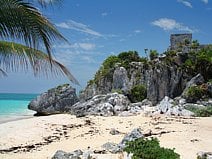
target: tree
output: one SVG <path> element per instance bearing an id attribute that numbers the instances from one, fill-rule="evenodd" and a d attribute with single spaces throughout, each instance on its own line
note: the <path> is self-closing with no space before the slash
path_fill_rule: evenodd
<path id="1" fill-rule="evenodd" d="M 32 3 L 21 0 L 0 0 L 0 39 L 3 41 L 0 41 L 0 73 L 4 75 L 9 71 L 25 70 L 32 69 L 35 75 L 43 73 L 47 75 L 50 73 L 56 74 L 61 73 L 66 76 L 74 83 L 78 84 L 78 82 L 68 70 L 66 67 L 52 58 L 52 44 L 58 40 L 67 41 L 47 18 L 40 13 L 38 9 L 34 7 Z M 36 0 L 40 5 L 44 7 L 48 5 L 48 4 L 52 4 L 55 0 Z M 30 2 L 34 2 L 33 0 Z"/>

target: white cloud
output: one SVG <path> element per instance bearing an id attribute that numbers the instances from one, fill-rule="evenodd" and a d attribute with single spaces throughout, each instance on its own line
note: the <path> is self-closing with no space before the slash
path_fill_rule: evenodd
<path id="1" fill-rule="evenodd" d="M 187 26 L 183 25 L 183 24 L 178 22 L 173 19 L 164 18 L 160 18 L 160 19 L 153 21 L 152 24 L 161 28 L 166 31 L 174 30 L 183 31 L 191 32 L 195 32 L 198 30 L 194 30 L 190 28 Z"/>
<path id="2" fill-rule="evenodd" d="M 55 45 L 52 47 L 59 49 L 80 49 L 87 50 L 87 51 L 95 49 L 96 45 L 92 43 L 74 43 L 72 44 L 65 44 Z"/>
<path id="3" fill-rule="evenodd" d="M 104 17 L 108 15 L 108 13 L 106 12 L 104 12 L 100 14 L 102 15 L 100 16 Z"/>
<path id="4" fill-rule="evenodd" d="M 80 48 L 84 49 L 85 50 L 93 50 L 95 48 L 95 44 L 89 43 L 79 43 Z"/>
<path id="5" fill-rule="evenodd" d="M 190 2 L 183 0 L 178 0 L 179 3 L 181 3 L 187 7 L 188 7 L 192 8 L 192 4 Z"/>
<path id="6" fill-rule="evenodd" d="M 201 0 L 203 3 L 208 4 L 208 0 Z"/>
<path id="7" fill-rule="evenodd" d="M 92 35 L 100 37 L 104 36 L 98 32 L 95 31 L 91 29 L 86 25 L 82 23 L 77 22 L 72 20 L 68 20 L 70 21 L 59 23 L 58 23 L 55 25 L 61 28 L 68 29 L 70 29 L 75 30 L 81 32 Z"/>

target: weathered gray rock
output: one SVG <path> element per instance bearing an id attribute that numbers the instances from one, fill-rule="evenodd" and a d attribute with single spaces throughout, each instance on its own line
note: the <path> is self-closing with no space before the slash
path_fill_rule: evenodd
<path id="1" fill-rule="evenodd" d="M 91 99 L 87 101 L 83 102 L 81 101 L 72 106 L 69 110 L 70 113 L 76 115 L 76 116 L 95 115 L 108 116 L 117 115 L 121 112 L 127 110 L 128 106 L 129 106 L 130 102 L 128 98 L 122 94 L 114 93 L 108 93 L 110 94 L 103 95 L 99 95 L 95 96 Z"/>
<path id="2" fill-rule="evenodd" d="M 146 86 L 147 90 L 147 99 L 151 101 L 153 105 L 157 104 L 160 101 L 166 96 L 173 98 L 177 96 L 181 95 L 186 86 L 187 81 L 192 78 L 182 70 L 178 69 L 177 65 L 172 65 L 168 66 L 162 61 L 156 61 L 153 65 L 149 65 L 148 67 L 144 64 L 140 62 L 131 62 L 129 67 L 126 71 L 126 68 L 121 67 L 117 67 L 111 70 L 110 74 L 106 76 L 101 78 L 94 83 L 88 84 L 86 88 L 82 93 L 82 99 L 86 100 L 98 94 L 105 94 L 109 93 L 113 90 L 122 90 L 126 95 L 133 87 L 133 86 L 141 84 Z"/>
<path id="3" fill-rule="evenodd" d="M 58 150 L 54 155 L 52 158 L 53 159 L 81 159 L 81 157 L 79 156 L 83 155 L 83 152 L 80 150 L 76 150 L 72 152 L 68 153 L 64 151 L 60 150 Z"/>
<path id="4" fill-rule="evenodd" d="M 152 102 L 147 99 L 144 99 L 141 103 L 142 106 L 146 106 L 151 107 L 153 106 Z"/>
<path id="5" fill-rule="evenodd" d="M 117 67 L 114 72 L 113 75 L 113 89 L 116 90 L 122 90 L 123 92 L 127 92 L 129 89 L 129 79 L 127 74 L 127 70 L 123 67 Z"/>
<path id="6" fill-rule="evenodd" d="M 177 105 L 175 101 L 172 99 L 166 96 L 157 106 L 157 111 L 155 111 L 161 114 L 171 115 L 178 116 L 193 116 L 194 114 L 194 113 L 188 110 L 184 109 L 184 106 Z"/>
<path id="7" fill-rule="evenodd" d="M 188 83 L 187 81 L 186 87 L 183 91 L 181 96 L 185 98 L 186 100 L 188 98 L 187 93 L 189 88 L 192 86 L 200 85 L 200 84 L 204 83 L 204 79 L 202 75 L 200 74 L 198 74 L 192 78 Z"/>
<path id="8" fill-rule="evenodd" d="M 112 153 L 116 153 L 121 152 L 121 148 L 118 146 L 119 145 L 114 143 L 108 142 L 106 143 L 101 146 L 103 149 Z"/>
<path id="9" fill-rule="evenodd" d="M 103 146 L 102 144 L 102 148 L 112 153 L 124 152 L 123 151 L 123 150 L 126 146 L 126 143 L 130 141 L 133 141 L 139 138 L 142 138 L 143 136 L 143 135 L 140 128 L 136 128 L 134 129 L 129 133 L 126 135 L 125 136 L 119 144 L 111 143 L 110 142 L 106 143 Z"/>
<path id="10" fill-rule="evenodd" d="M 60 113 L 67 112 L 68 109 L 73 105 L 78 102 L 78 97 L 76 96 L 76 92 L 74 88 L 73 88 L 68 84 L 64 84 L 52 89 L 51 89 L 44 93 L 38 96 L 29 103 L 28 108 L 28 109 L 36 111 L 40 115 L 46 115 Z"/>
<path id="11" fill-rule="evenodd" d="M 119 131 L 114 128 L 113 127 L 110 131 L 111 136 L 112 135 L 116 135 L 120 134 L 120 131 Z"/>
<path id="12" fill-rule="evenodd" d="M 134 129 L 128 134 L 124 137 L 120 143 L 120 144 L 125 145 L 126 143 L 126 142 L 130 141 L 134 141 L 136 139 L 144 137 L 143 136 L 143 135 L 140 128 L 136 128 Z"/>
<path id="13" fill-rule="evenodd" d="M 205 152 L 201 151 L 197 153 L 197 158 L 200 159 L 212 159 L 212 152 Z"/>
<path id="14" fill-rule="evenodd" d="M 170 110 L 170 108 L 174 107 L 173 103 L 175 102 L 170 98 L 166 96 L 165 96 L 163 100 L 161 101 L 160 102 L 157 106 L 159 111 L 160 111 L 161 114 L 164 114 Z"/>

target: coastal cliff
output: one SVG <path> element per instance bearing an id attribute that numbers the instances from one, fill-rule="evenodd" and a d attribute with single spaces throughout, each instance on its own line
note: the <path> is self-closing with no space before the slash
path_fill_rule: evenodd
<path id="1" fill-rule="evenodd" d="M 191 51 L 189 52 L 185 52 L 167 51 L 162 55 L 150 60 L 146 58 L 139 57 L 137 52 L 131 51 L 122 53 L 117 56 L 111 56 L 105 60 L 100 68 L 97 72 L 93 80 L 89 81 L 84 91 L 82 91 L 80 98 L 82 100 L 87 100 L 98 94 L 106 94 L 112 92 L 118 92 L 127 95 L 131 100 L 133 95 L 132 93 L 132 89 L 140 85 L 144 86 L 146 90 L 146 94 L 145 98 L 149 99 L 153 104 L 157 104 L 160 101 L 166 96 L 173 98 L 181 95 L 186 87 L 188 82 L 195 76 L 200 73 L 203 77 L 202 81 L 199 85 L 209 81 L 212 77 L 212 64 L 211 55 L 212 53 L 211 46 L 209 46 L 203 50 L 196 52 Z M 121 59 L 122 55 L 125 59 Z"/>
<path id="2" fill-rule="evenodd" d="M 171 35 L 171 46 L 167 51 L 159 55 L 156 50 L 149 50 L 149 57 L 140 57 L 138 52 L 134 51 L 123 52 L 117 55 L 110 56 L 105 60 L 96 73 L 93 79 L 89 81 L 85 89 L 79 94 L 79 103 L 74 89 L 67 85 L 59 86 L 39 96 L 29 104 L 29 108 L 38 112 L 38 114 L 51 114 L 68 112 L 77 116 L 92 115 L 101 115 L 105 116 L 118 115 L 132 115 L 144 110 L 148 106 L 153 112 L 178 115 L 191 114 L 184 111 L 187 103 L 194 103 L 199 104 L 197 107 L 211 106 L 212 100 L 212 45 L 201 45 L 196 41 L 191 41 L 191 35 L 183 34 L 182 36 L 176 35 Z M 156 106 L 154 110 L 152 110 L 152 106 Z M 175 106 L 176 109 L 171 109 Z"/>

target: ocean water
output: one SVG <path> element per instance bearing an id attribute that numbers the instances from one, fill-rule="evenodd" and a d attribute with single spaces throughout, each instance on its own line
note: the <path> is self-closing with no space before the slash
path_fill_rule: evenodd
<path id="1" fill-rule="evenodd" d="M 7 93 L 0 93 L 0 123 L 2 123 L 14 120 L 19 120 L 17 119 L 32 117 L 35 112 L 28 109 L 27 107 L 30 101 L 38 95 L 36 94 L 25 94 Z"/>

